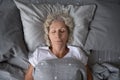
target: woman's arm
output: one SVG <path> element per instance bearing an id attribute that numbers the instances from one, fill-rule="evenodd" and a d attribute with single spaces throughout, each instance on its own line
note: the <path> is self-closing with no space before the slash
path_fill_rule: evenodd
<path id="1" fill-rule="evenodd" d="M 87 71 L 87 80 L 93 80 L 92 74 L 88 66 L 89 65 L 86 65 Z"/>
<path id="2" fill-rule="evenodd" d="M 28 69 L 25 74 L 25 79 L 23 80 L 33 80 L 32 72 L 33 72 L 34 67 L 30 64 L 29 68 Z"/>

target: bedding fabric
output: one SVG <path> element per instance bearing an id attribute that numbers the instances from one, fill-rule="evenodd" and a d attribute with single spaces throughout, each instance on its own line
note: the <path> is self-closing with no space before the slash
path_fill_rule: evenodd
<path id="1" fill-rule="evenodd" d="M 23 80 L 24 76 L 24 70 L 28 68 L 28 64 L 29 64 L 27 61 L 27 54 L 28 52 L 24 41 L 24 37 L 22 28 L 21 17 L 20 19 L 19 11 L 13 1 L 14 0 L 0 0 L 0 80 Z"/>
<path id="2" fill-rule="evenodd" d="M 62 59 L 56 59 L 44 60 L 39 63 L 35 68 L 33 74 L 35 80 L 87 80 L 86 73 L 86 69 L 84 65 L 85 64 L 83 64 L 78 60 L 71 58 L 64 58 Z"/>
<path id="3" fill-rule="evenodd" d="M 112 65 L 108 63 L 103 63 L 101 64 L 95 64 L 92 69 L 93 69 L 93 80 L 120 80 L 120 68 Z"/>
<path id="4" fill-rule="evenodd" d="M 104 51 L 108 50 L 106 51 L 115 51 L 120 52 L 120 36 L 119 38 L 120 30 L 120 15 L 119 17 L 120 11 L 120 5 L 116 3 L 107 3 L 100 1 L 98 2 L 97 3 L 97 7 L 95 15 L 90 27 L 90 31 L 85 45 L 85 49 L 92 50 L 97 50 L 101 51 L 100 50 Z"/>
<path id="5" fill-rule="evenodd" d="M 6 71 L 4 71 L 0 70 L 0 80 L 18 80 L 13 77 L 11 77 L 10 73 L 9 73 Z"/>
<path id="6" fill-rule="evenodd" d="M 103 51 L 99 50 L 101 51 L 97 50 L 92 50 L 90 53 L 92 54 L 89 54 L 88 59 L 88 64 L 91 68 L 94 64 L 99 63 L 100 64 L 106 62 L 112 64 L 116 66 L 120 66 L 120 53 L 115 51 L 109 51 L 105 50 L 107 51 Z"/>
<path id="7" fill-rule="evenodd" d="M 26 3 L 35 3 L 40 4 L 38 3 L 44 4 L 45 3 L 54 4 L 58 3 L 66 5 L 71 4 L 77 5 L 80 4 L 89 4 L 99 2 L 100 1 L 105 2 L 109 3 L 107 2 L 120 4 L 120 0 L 73 0 L 75 1 L 71 0 L 19 0 Z"/>
<path id="8" fill-rule="evenodd" d="M 89 24 L 92 19 L 94 12 L 94 11 L 96 7 L 95 5 L 87 5 L 81 6 L 77 5 L 79 6 L 71 5 L 62 5 L 58 3 L 59 4 L 32 4 L 32 3 L 30 4 L 23 2 L 20 0 L 14 0 L 19 10 L 20 10 L 21 16 L 22 21 L 24 30 L 25 40 L 27 44 L 30 51 L 36 50 L 34 49 L 38 46 L 42 46 L 46 45 L 46 43 L 44 39 L 44 33 L 43 24 L 48 14 L 51 13 L 62 11 L 64 11 L 69 12 L 72 17 L 73 17 L 75 25 L 74 32 L 73 31 L 74 40 L 70 45 L 80 46 L 84 46 L 83 45 L 85 42 L 88 32 L 88 28 Z"/>
<path id="9" fill-rule="evenodd" d="M 17 56 L 26 58 L 27 52 L 26 46 L 24 40 L 23 36 L 22 27 L 20 19 L 19 11 L 13 1 L 9 0 L 3 0 L 2 2 L 1 0 L 0 7 L 0 61 L 8 59 L 13 56 L 10 55 L 14 55 L 13 54 Z"/>
<path id="10" fill-rule="evenodd" d="M 20 68 L 20 67 L 13 65 L 10 64 L 6 62 L 1 62 L 0 65 L 0 80 L 15 80 L 13 79 L 18 80 L 24 80 L 24 72 L 25 70 Z M 24 65 L 25 65 L 25 64 L 24 63 Z M 5 76 L 5 74 L 6 74 L 6 75 Z"/>

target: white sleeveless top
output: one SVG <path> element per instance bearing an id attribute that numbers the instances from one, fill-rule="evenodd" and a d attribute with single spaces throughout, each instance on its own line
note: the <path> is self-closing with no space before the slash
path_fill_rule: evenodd
<path id="1" fill-rule="evenodd" d="M 32 56 L 30 56 L 29 60 L 30 64 L 33 64 L 31 65 L 35 67 L 39 62 L 43 60 L 53 59 L 57 58 L 56 59 L 58 58 L 50 51 L 49 47 L 39 47 L 33 52 Z M 79 47 L 69 46 L 68 45 L 69 51 L 63 58 L 71 57 L 72 58 L 80 60 L 85 66 L 87 63 L 88 58 L 85 54 Z"/>

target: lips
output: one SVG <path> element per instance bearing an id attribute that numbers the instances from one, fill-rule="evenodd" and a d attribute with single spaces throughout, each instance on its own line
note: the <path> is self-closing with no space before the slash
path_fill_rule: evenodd
<path id="1" fill-rule="evenodd" d="M 63 42 L 61 41 L 54 41 L 57 42 Z"/>
<path id="2" fill-rule="evenodd" d="M 61 43 L 62 41 L 61 40 L 57 40 L 53 42 Z"/>
<path id="3" fill-rule="evenodd" d="M 53 41 L 58 42 L 62 42 L 62 40 L 60 39 L 56 39 Z"/>

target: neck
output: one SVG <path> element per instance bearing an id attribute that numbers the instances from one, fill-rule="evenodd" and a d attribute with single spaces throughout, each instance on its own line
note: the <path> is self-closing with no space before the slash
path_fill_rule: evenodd
<path id="1" fill-rule="evenodd" d="M 51 50 L 55 56 L 56 55 L 59 59 L 60 58 L 64 57 L 67 53 L 68 52 L 68 48 L 65 46 L 63 47 L 52 47 Z"/>

